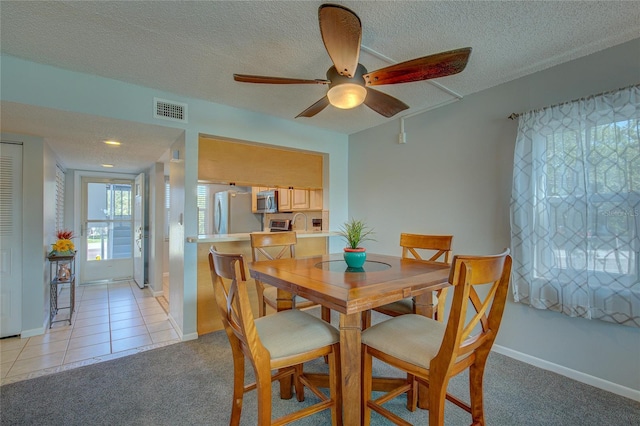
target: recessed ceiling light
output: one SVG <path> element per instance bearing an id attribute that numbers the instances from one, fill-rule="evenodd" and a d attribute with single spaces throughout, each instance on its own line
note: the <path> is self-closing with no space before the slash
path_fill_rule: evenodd
<path id="1" fill-rule="evenodd" d="M 112 164 L 102 164 L 102 167 L 107 168 L 112 168 L 115 166 Z"/>
<path id="2" fill-rule="evenodd" d="M 115 146 L 119 146 L 122 144 L 118 141 L 112 140 L 108 140 L 104 141 L 105 144 Z"/>

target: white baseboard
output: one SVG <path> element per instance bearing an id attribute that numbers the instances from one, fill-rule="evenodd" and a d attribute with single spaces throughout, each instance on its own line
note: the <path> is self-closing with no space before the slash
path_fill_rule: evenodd
<path id="1" fill-rule="evenodd" d="M 178 334 L 181 341 L 195 340 L 199 338 L 197 332 L 188 334 L 182 334 L 182 331 L 171 314 L 168 314 L 168 318 L 171 323 Z"/>
<path id="2" fill-rule="evenodd" d="M 163 296 L 163 290 L 156 291 L 154 290 L 149 286 L 149 290 L 151 293 L 153 297 L 158 297 Z"/>
<path id="3" fill-rule="evenodd" d="M 494 344 L 492 350 L 496 352 L 534 366 L 551 371 L 569 378 L 633 400 L 640 401 L 640 390 L 633 389 L 572 369 L 520 352 L 507 348 L 503 346 Z"/>
<path id="4" fill-rule="evenodd" d="M 181 340 L 184 341 L 193 340 L 197 340 L 199 336 L 198 336 L 197 332 L 195 333 L 191 333 L 186 335 L 182 335 Z"/>
<path id="5" fill-rule="evenodd" d="M 28 330 L 22 330 L 20 334 L 21 339 L 22 338 L 27 338 L 45 334 L 46 326 L 42 327 Z"/>

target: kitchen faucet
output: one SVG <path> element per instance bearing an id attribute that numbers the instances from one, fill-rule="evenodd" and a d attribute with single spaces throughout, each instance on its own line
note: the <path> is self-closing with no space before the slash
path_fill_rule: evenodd
<path id="1" fill-rule="evenodd" d="M 292 226 L 293 228 L 297 228 L 296 224 L 296 220 L 298 217 L 299 216 L 303 216 L 304 218 L 304 231 L 307 231 L 307 217 L 305 213 L 299 212 L 295 214 L 294 215 L 292 219 Z"/>

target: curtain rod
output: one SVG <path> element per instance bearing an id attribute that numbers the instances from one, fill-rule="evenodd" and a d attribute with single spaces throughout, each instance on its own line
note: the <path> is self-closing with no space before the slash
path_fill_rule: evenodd
<path id="1" fill-rule="evenodd" d="M 575 99 L 570 101 L 562 102 L 557 104 L 528 111 L 529 112 L 535 112 L 544 110 L 548 108 L 551 108 L 587 99 L 595 97 L 613 93 L 630 88 L 635 87 L 639 87 L 640 89 L 640 84 L 634 84 L 629 86 L 628 86 L 614 90 L 607 91 L 592 95 Z M 516 119 L 526 113 L 522 113 L 513 113 L 507 117 L 512 120 Z"/>

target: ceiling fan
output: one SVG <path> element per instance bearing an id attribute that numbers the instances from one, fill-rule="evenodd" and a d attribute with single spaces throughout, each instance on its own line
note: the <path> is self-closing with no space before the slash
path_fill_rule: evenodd
<path id="1" fill-rule="evenodd" d="M 410 107 L 396 98 L 371 88 L 371 86 L 419 81 L 456 74 L 464 70 L 472 49 L 468 47 L 439 53 L 396 64 L 370 72 L 358 62 L 362 36 L 361 19 L 351 10 L 340 5 L 324 4 L 319 7 L 319 22 L 320 30 L 325 47 L 334 65 L 326 73 L 327 79 L 316 79 L 312 80 L 254 75 L 234 74 L 234 80 L 239 82 L 269 84 L 322 84 L 329 85 L 328 94 L 295 117 L 312 117 L 324 109 L 330 104 L 343 109 L 353 108 L 363 103 L 376 112 L 386 117 L 390 117 Z"/>

